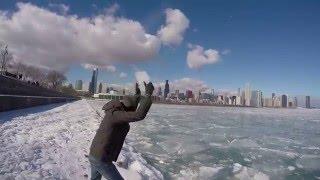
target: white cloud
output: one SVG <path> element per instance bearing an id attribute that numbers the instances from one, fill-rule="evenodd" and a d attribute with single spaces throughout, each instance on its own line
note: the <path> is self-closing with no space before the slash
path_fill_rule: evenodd
<path id="1" fill-rule="evenodd" d="M 111 72 L 116 72 L 116 67 L 112 65 L 108 65 L 104 68 L 108 71 Z"/>
<path id="2" fill-rule="evenodd" d="M 136 80 L 141 86 L 144 80 L 147 84 L 150 80 L 150 77 L 146 71 L 137 71 L 136 70 L 135 75 Z"/>
<path id="3" fill-rule="evenodd" d="M 127 73 L 121 72 L 119 75 L 120 78 L 126 78 L 127 77 Z"/>
<path id="4" fill-rule="evenodd" d="M 60 15 L 47 9 L 42 8 L 28 3 L 17 3 L 18 11 L 11 13 L 0 12 L 0 39 L 8 44 L 16 59 L 25 63 L 62 71 L 67 69 L 72 64 L 92 64 L 98 66 L 103 66 L 120 62 L 133 62 L 150 59 L 159 52 L 161 42 L 157 36 L 146 33 L 143 27 L 139 22 L 121 17 L 116 17 L 109 14 L 98 15 L 90 18 L 80 17 L 73 15 Z"/>
<path id="5" fill-rule="evenodd" d="M 172 86 L 173 89 L 178 89 L 182 91 L 189 90 L 197 91 L 207 89 L 208 87 L 208 85 L 203 81 L 196 79 L 186 77 L 181 79 L 175 80 L 173 81 Z"/>
<path id="6" fill-rule="evenodd" d="M 202 47 L 198 45 L 194 45 L 188 44 L 188 46 L 190 49 L 187 54 L 187 63 L 189 68 L 194 69 L 198 69 L 207 64 L 213 64 L 219 61 L 220 56 L 218 51 L 214 49 L 208 49 L 206 50 Z"/>
<path id="7" fill-rule="evenodd" d="M 120 6 L 116 3 L 114 3 L 114 4 L 104 10 L 106 14 L 113 15 L 114 14 L 119 10 Z"/>
<path id="8" fill-rule="evenodd" d="M 69 6 L 65 5 L 66 4 L 61 4 L 49 3 L 49 5 L 48 5 L 51 9 L 56 10 L 60 13 L 64 15 L 68 13 L 69 9 Z"/>
<path id="9" fill-rule="evenodd" d="M 86 64 L 81 64 L 83 68 L 87 69 L 88 70 L 92 70 L 96 68 L 99 68 L 101 70 L 105 70 L 109 72 L 116 72 L 116 67 L 112 65 L 107 65 L 99 66 L 91 64 L 85 63 Z"/>
<path id="10" fill-rule="evenodd" d="M 165 10 L 166 16 L 166 24 L 163 26 L 161 28 L 158 32 L 158 35 L 164 45 L 178 45 L 182 42 L 184 33 L 189 26 L 189 19 L 178 9 L 171 9 L 169 8 Z"/>
<path id="11" fill-rule="evenodd" d="M 204 81 L 187 77 L 183 77 L 185 78 L 178 79 L 171 81 L 169 81 L 170 91 L 173 92 L 175 91 L 173 90 L 181 90 L 179 91 L 184 92 L 187 90 L 191 90 L 195 92 L 202 91 L 203 91 L 209 88 L 209 87 Z M 165 82 L 156 82 L 158 83 L 154 83 L 156 88 L 160 86 L 162 89 L 163 90 L 164 90 Z"/>

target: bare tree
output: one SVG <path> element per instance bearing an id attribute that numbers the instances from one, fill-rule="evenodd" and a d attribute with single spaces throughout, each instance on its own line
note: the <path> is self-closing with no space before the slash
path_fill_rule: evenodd
<path id="1" fill-rule="evenodd" d="M 7 66 L 8 64 L 13 58 L 12 54 L 8 51 L 8 45 L 2 44 L 1 46 L 0 44 L 1 63 L 1 73 L 3 73 L 7 70 Z"/>
<path id="2" fill-rule="evenodd" d="M 47 74 L 46 79 L 48 83 L 48 86 L 54 89 L 57 89 L 62 86 L 62 84 L 66 81 L 66 77 L 61 73 L 57 71 L 51 71 Z"/>

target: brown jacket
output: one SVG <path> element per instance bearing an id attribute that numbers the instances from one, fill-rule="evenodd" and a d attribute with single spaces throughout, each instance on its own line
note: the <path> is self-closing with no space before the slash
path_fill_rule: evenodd
<path id="1" fill-rule="evenodd" d="M 136 111 L 128 111 L 128 112 L 124 110 L 124 106 L 121 102 L 117 100 L 113 100 L 104 105 L 103 110 L 105 110 L 105 114 L 104 118 L 101 123 L 93 140 L 90 149 L 90 155 L 94 157 L 99 160 L 106 162 L 116 161 L 123 145 L 126 136 L 130 129 L 129 122 L 139 121 L 144 119 L 151 106 L 152 102 L 150 97 L 145 97 L 141 96 L 139 104 Z"/>

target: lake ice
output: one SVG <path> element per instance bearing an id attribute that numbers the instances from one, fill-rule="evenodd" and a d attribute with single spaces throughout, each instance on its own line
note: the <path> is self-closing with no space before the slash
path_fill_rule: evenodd
<path id="1" fill-rule="evenodd" d="M 153 104 L 150 111 L 145 120 L 131 124 L 131 129 L 127 139 L 128 144 L 132 146 L 153 166 L 162 172 L 165 178 L 198 179 L 224 179 L 236 177 L 242 179 L 311 179 L 320 178 L 320 109 L 281 109 L 259 108 L 215 107 L 189 106 Z M 103 102 L 95 103 L 96 108 L 100 110 Z"/>

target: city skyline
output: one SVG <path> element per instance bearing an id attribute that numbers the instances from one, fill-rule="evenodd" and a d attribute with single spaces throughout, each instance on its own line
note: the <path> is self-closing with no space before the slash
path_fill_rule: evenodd
<path id="1" fill-rule="evenodd" d="M 0 21 L 3 31 L 0 32 L 0 38 L 6 43 L 18 60 L 43 67 L 56 69 L 65 72 L 70 83 L 75 84 L 76 80 L 81 79 L 85 82 L 89 82 L 93 68 L 99 67 L 99 77 L 97 81 L 121 85 L 132 83 L 139 79 L 147 79 L 154 82 L 161 82 L 166 79 L 172 82 L 178 81 L 184 84 L 186 77 L 191 85 L 219 89 L 226 91 L 235 91 L 248 82 L 266 94 L 274 93 L 320 97 L 320 83 L 318 70 L 320 53 L 318 43 L 320 37 L 312 35 L 320 30 L 320 26 L 318 22 L 320 8 L 318 1 L 309 1 L 305 3 L 298 1 L 290 1 L 290 7 L 287 2 L 270 1 L 262 3 L 245 1 L 239 2 L 202 1 L 201 3 L 193 2 L 167 1 L 151 3 L 146 2 L 108 1 L 89 1 L 73 2 L 60 0 L 55 2 L 43 1 L 31 1 L 31 3 L 20 3 L 16 1 L 0 2 L 1 16 Z M 103 32 L 102 35 L 92 32 L 87 34 L 84 30 L 89 28 Z M 28 51 L 35 52 L 29 55 L 24 54 L 26 45 L 30 42 Z M 18 26 L 28 30 L 22 32 L 16 31 Z M 42 23 L 48 28 L 44 31 L 39 28 Z M 50 25 L 45 21 L 49 16 L 52 20 Z M 90 18 L 95 24 L 85 21 Z M 113 33 L 109 32 L 109 27 L 113 27 Z M 80 21 L 84 22 L 83 27 L 79 26 Z M 76 16 L 75 24 L 71 19 Z M 43 54 L 37 53 L 39 48 Z M 117 33 L 122 36 L 115 38 Z M 134 22 L 134 26 L 127 22 Z M 28 16 L 28 20 L 22 19 Z M 24 28 L 28 25 L 32 28 Z M 100 24 L 96 22 L 105 22 Z"/>
<path id="2" fill-rule="evenodd" d="M 309 96 L 297 96 L 285 94 L 279 94 L 273 93 L 269 95 L 265 95 L 262 90 L 252 89 L 249 83 L 245 84 L 243 89 L 241 92 L 241 88 L 237 88 L 237 92 L 222 92 L 218 90 L 208 88 L 204 89 L 194 90 L 188 88 L 181 91 L 174 83 L 170 83 L 169 80 L 165 80 L 164 86 L 160 84 L 162 83 L 155 84 L 157 90 L 153 94 L 154 97 L 163 98 L 164 101 L 183 102 L 184 101 L 191 103 L 197 102 L 206 104 L 215 103 L 227 105 L 231 105 L 253 107 L 255 107 L 262 108 L 260 107 L 287 108 L 303 107 L 308 108 L 319 108 L 318 98 L 313 99 Z M 82 80 L 76 80 L 75 86 L 75 90 L 82 91 L 86 91 L 96 95 L 92 97 L 100 98 L 98 94 L 123 95 L 133 94 L 135 90 L 134 89 L 135 84 L 123 86 L 99 82 L 99 86 L 99 90 L 92 92 L 91 88 L 95 88 L 91 86 L 92 82 L 98 78 L 98 69 L 94 69 L 92 75 L 92 80 L 90 83 L 89 87 L 84 86 L 80 90 L 78 87 L 80 81 L 82 87 Z M 97 86 L 98 82 L 96 80 L 95 83 Z M 103 95 L 102 98 L 108 97 Z M 164 89 L 162 96 L 162 88 Z M 298 102 L 298 98 L 300 99 Z"/>

